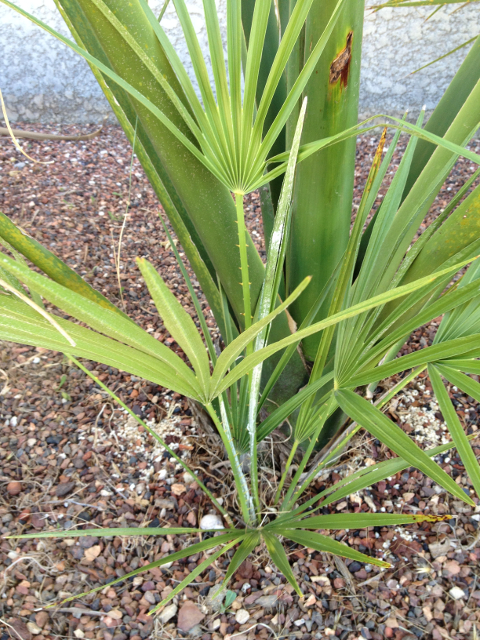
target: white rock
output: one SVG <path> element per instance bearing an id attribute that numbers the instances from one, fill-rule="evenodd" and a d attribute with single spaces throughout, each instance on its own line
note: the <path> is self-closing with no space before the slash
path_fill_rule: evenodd
<path id="1" fill-rule="evenodd" d="M 222 520 L 219 515 L 213 514 L 208 514 L 203 516 L 200 522 L 200 529 L 204 530 L 219 529 L 223 529 L 224 527 Z"/>
<path id="2" fill-rule="evenodd" d="M 177 611 L 178 608 L 176 604 L 172 603 L 172 604 L 167 605 L 164 610 L 160 613 L 158 617 L 161 623 L 165 624 L 172 618 L 176 615 Z"/>
<path id="3" fill-rule="evenodd" d="M 74 636 L 77 638 L 84 638 L 85 636 L 84 632 L 82 630 L 78 629 L 74 631 Z"/>
<path id="4" fill-rule="evenodd" d="M 183 479 L 184 483 L 188 485 L 193 483 L 196 479 L 193 475 L 188 472 L 185 472 L 183 475 Z"/>
<path id="5" fill-rule="evenodd" d="M 161 469 L 158 473 L 158 478 L 159 480 L 163 480 L 166 479 L 167 475 L 167 470 L 165 469 Z"/>
<path id="6" fill-rule="evenodd" d="M 250 616 L 250 615 L 247 610 L 244 609 L 240 609 L 236 612 L 235 616 L 236 622 L 240 624 L 244 624 L 249 620 Z"/>
<path id="7" fill-rule="evenodd" d="M 465 598 L 465 594 L 463 590 L 456 586 L 452 588 L 449 591 L 450 596 L 454 599 L 457 600 L 464 598 Z"/>

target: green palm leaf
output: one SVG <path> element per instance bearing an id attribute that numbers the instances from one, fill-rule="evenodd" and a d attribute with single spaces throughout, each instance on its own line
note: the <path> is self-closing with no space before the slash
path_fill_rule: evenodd
<path id="1" fill-rule="evenodd" d="M 363 513 L 342 513 L 308 517 L 296 520 L 291 518 L 278 525 L 278 528 L 284 531 L 288 529 L 309 529 L 338 530 L 351 529 L 355 530 L 368 527 L 391 526 L 429 521 L 433 522 L 444 519 L 444 516 L 427 515 L 417 514 L 413 515 L 407 514 Z M 276 530 L 277 524 L 266 525 L 269 529 Z"/>
<path id="2" fill-rule="evenodd" d="M 379 410 L 367 401 L 350 390 L 345 389 L 336 391 L 335 395 L 341 408 L 360 425 L 409 463 L 422 471 L 450 493 L 468 504 L 473 505 L 474 503 L 455 482 L 452 478 L 443 471 L 440 466 L 434 463 L 427 454 L 412 441 L 403 430 L 390 420 Z"/>
<path id="3" fill-rule="evenodd" d="M 387 568 L 391 567 L 390 563 L 378 559 L 364 554 L 348 547 L 348 546 L 326 536 L 315 532 L 307 531 L 302 531 L 290 529 L 283 529 L 282 534 L 288 539 L 307 548 L 312 548 L 318 551 L 325 552 L 369 564 L 373 564 L 377 566 Z"/>
<path id="4" fill-rule="evenodd" d="M 166 556 L 160 559 L 131 571 L 109 583 L 109 586 L 112 586 L 137 575 L 176 561 L 222 545 L 232 546 L 242 539 L 244 534 L 236 531 L 230 531 L 232 532 L 221 535 L 217 537 L 209 538 L 193 545 L 189 545 L 184 549 L 175 553 Z M 72 596 L 62 600 L 62 604 L 102 590 L 106 587 L 102 585 L 86 592 Z M 219 555 L 224 552 L 225 547 L 222 547 L 218 553 Z M 212 562 L 215 560 L 212 555 Z"/>
<path id="5" fill-rule="evenodd" d="M 438 365 L 429 365 L 428 371 L 434 393 L 451 435 L 469 478 L 478 496 L 480 496 L 480 467 L 472 448 L 469 443 L 463 427 L 450 400 L 449 395 L 442 381 L 441 374 L 447 379 L 451 371 L 449 368 Z M 452 378 L 458 378 L 454 372 Z"/>
<path id="6" fill-rule="evenodd" d="M 299 586 L 289 563 L 289 561 L 283 546 L 275 534 L 263 530 L 262 536 L 266 544 L 268 552 L 273 562 L 283 574 L 287 580 L 293 587 L 298 595 L 301 596 L 302 594 Z"/>
<path id="7" fill-rule="evenodd" d="M 126 316 L 118 314 L 104 307 L 74 291 L 56 283 L 32 271 L 26 266 L 3 255 L 0 255 L 0 265 L 65 312 L 110 337 L 115 339 L 158 359 L 158 366 L 167 373 L 168 369 L 193 388 L 199 387 L 197 381 L 183 361 L 167 347 L 155 339 L 132 322 Z"/>
<path id="8" fill-rule="evenodd" d="M 148 615 L 152 615 L 174 598 L 179 593 L 195 580 L 196 577 L 198 576 L 210 566 L 222 555 L 238 543 L 239 538 L 231 542 L 227 543 L 210 556 L 209 556 L 192 571 L 188 574 L 186 578 L 177 585 L 168 595 L 168 596 L 149 611 Z"/>
<path id="9" fill-rule="evenodd" d="M 114 367 L 201 401 L 201 390 L 195 382 L 191 387 L 188 381 L 171 366 L 148 354 L 84 328 L 78 325 L 55 316 L 55 320 L 74 341 L 74 347 L 48 322 L 23 302 L 11 296 L 1 295 L 0 300 L 0 339 L 44 348 L 82 357 Z"/>
<path id="10" fill-rule="evenodd" d="M 209 389 L 210 367 L 206 348 L 192 319 L 175 297 L 153 266 L 144 259 L 137 259 L 137 263 L 146 282 L 147 286 L 166 328 L 186 354 L 192 364 L 200 382 L 204 396 L 208 397 Z"/>
<path id="11" fill-rule="evenodd" d="M 34 264 L 56 282 L 105 308 L 109 309 L 125 317 L 128 317 L 100 293 L 91 287 L 74 271 L 47 249 L 35 240 L 25 234 L 0 211 L 0 237 L 26 258 Z"/>

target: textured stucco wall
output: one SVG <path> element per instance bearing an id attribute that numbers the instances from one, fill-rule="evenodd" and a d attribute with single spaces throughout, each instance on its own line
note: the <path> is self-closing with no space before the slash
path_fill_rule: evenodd
<path id="1" fill-rule="evenodd" d="M 364 27 L 364 41 L 360 98 L 360 111 L 368 115 L 380 112 L 391 114 L 402 114 L 406 108 L 418 111 L 425 103 L 428 112 L 434 108 L 444 92 L 470 47 L 466 47 L 414 75 L 409 75 L 415 70 L 471 39 L 480 32 L 480 17 L 479 6 L 471 5 L 453 13 L 458 4 L 440 10 L 426 22 L 426 18 L 432 14 L 432 8 L 385 9 L 377 13 L 367 11 Z M 367 5 L 380 4 L 379 0 L 372 2 L 367 1 Z"/>
<path id="2" fill-rule="evenodd" d="M 378 13 L 366 12 L 361 87 L 361 115 L 381 113 L 399 114 L 408 108 L 415 112 L 425 103 L 428 110 L 434 108 L 468 49 L 462 50 L 420 73 L 410 76 L 410 72 L 474 36 L 480 31 L 478 6 L 472 5 L 452 14 L 451 8 L 441 10 L 425 23 L 431 10 L 425 8 L 385 10 Z M 0 84 L 12 120 L 23 120 L 53 122 L 97 122 L 110 110 L 87 64 L 65 46 L 5 6 L 0 4 Z M 51 0 L 15 0 L 17 4 L 66 34 L 66 29 Z M 189 63 L 186 45 L 171 5 L 163 19 L 162 23 L 183 61 Z M 207 51 L 206 29 L 203 23 L 201 0 L 187 0 L 203 50 Z M 225 25 L 225 0 L 219 0 L 218 4 L 223 28 Z M 160 10 L 163 0 L 150 0 L 154 11 Z"/>

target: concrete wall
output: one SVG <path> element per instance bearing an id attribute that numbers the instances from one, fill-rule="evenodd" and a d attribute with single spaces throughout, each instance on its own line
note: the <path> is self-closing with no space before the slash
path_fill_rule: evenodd
<path id="1" fill-rule="evenodd" d="M 364 48 L 363 52 L 360 109 L 362 115 L 381 113 L 398 114 L 409 108 L 415 112 L 425 103 L 428 110 L 434 108 L 466 53 L 466 48 L 412 77 L 410 72 L 476 35 L 479 30 L 478 5 L 472 5 L 452 14 L 452 8 L 442 9 L 425 23 L 425 19 L 432 11 L 426 8 L 385 10 L 378 13 L 366 12 Z M 50 122 L 98 122 L 110 109 L 87 64 L 64 45 L 5 6 L 0 4 L 0 87 L 5 97 L 11 119 Z M 67 31 L 54 5 L 53 0 L 14 0 L 16 4 L 67 35 Z M 186 45 L 171 5 L 161 22 L 184 61 L 188 64 Z M 207 51 L 206 30 L 203 21 L 201 0 L 187 0 L 203 49 Z M 218 0 L 221 23 L 225 26 L 225 0 Z M 150 6 L 158 12 L 164 0 L 150 0 Z"/>

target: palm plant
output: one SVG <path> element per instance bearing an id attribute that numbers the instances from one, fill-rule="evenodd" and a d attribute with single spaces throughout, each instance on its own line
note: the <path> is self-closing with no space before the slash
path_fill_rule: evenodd
<path id="1" fill-rule="evenodd" d="M 240 504 L 239 527 L 200 481 L 228 525 L 219 534 L 122 577 L 127 577 L 208 549 L 215 549 L 152 613 L 172 598 L 221 554 L 238 545 L 225 577 L 225 583 L 254 548 L 263 541 L 274 563 L 300 593 L 281 541 L 282 537 L 306 546 L 379 565 L 384 561 L 358 552 L 317 531 L 421 521 L 435 516 L 394 514 L 315 515 L 320 508 L 413 465 L 461 501 L 476 504 L 433 459 L 455 445 L 472 482 L 473 491 L 480 495 L 480 470 L 470 441 L 451 404 L 442 377 L 480 401 L 480 385 L 466 374 L 480 372 L 479 211 L 480 186 L 473 187 L 480 170 L 457 192 L 444 212 L 415 240 L 416 233 L 459 155 L 479 165 L 480 157 L 467 147 L 480 122 L 480 41 L 476 42 L 426 127 L 422 110 L 416 122 L 382 116 L 395 134 L 387 150 L 385 126 L 351 230 L 355 137 L 378 126 L 372 119 L 357 125 L 358 86 L 363 4 L 358 0 L 304 0 L 279 5 L 278 17 L 270 0 L 227 1 L 227 60 L 226 64 L 214 0 L 203 0 L 214 80 L 213 88 L 184 0 L 173 0 L 187 42 L 200 93 L 200 98 L 147 0 L 56 0 L 76 42 L 72 42 L 7 0 L 0 0 L 64 42 L 88 61 L 151 181 L 212 310 L 223 337 L 224 349 L 218 356 L 188 274 L 176 253 L 197 309 L 201 333 L 149 262 L 139 259 L 138 266 L 167 329 L 182 348 L 191 366 L 133 323 L 123 312 L 84 282 L 56 256 L 23 233 L 5 216 L 0 214 L 0 240 L 7 252 L 0 256 L 0 338 L 63 352 L 90 376 L 76 356 L 102 362 L 176 391 L 203 405 L 217 429 L 232 468 Z M 402 388 L 426 369 L 453 439 L 449 444 L 424 451 L 380 410 Z M 374 467 L 362 468 L 321 493 L 301 502 L 318 475 L 362 426 L 398 456 Z M 287 419 L 293 424 L 290 454 L 272 504 L 262 504 L 258 470 L 258 445 Z M 245 227 L 244 197 L 260 188 L 267 255 L 264 266 Z M 445 315 L 433 345 L 405 356 L 396 357 L 412 331 L 440 315 Z M 383 202 L 366 226 L 402 132 L 411 138 Z M 363 391 L 392 375 L 410 371 L 386 396 L 372 405 Z M 192 529 L 95 529 L 95 535 L 157 535 L 196 532 Z M 32 537 L 90 535 L 91 530 L 36 533 Z M 184 467 L 185 463 L 140 419 L 132 414 Z M 44 309 L 43 299 L 73 319 L 69 321 Z M 320 462 L 310 463 L 315 449 L 325 445 Z M 467 270 L 450 286 L 453 276 L 471 262 Z M 24 258 L 32 261 L 45 276 L 29 268 Z M 299 464 L 292 478 L 289 472 L 295 456 Z"/>

